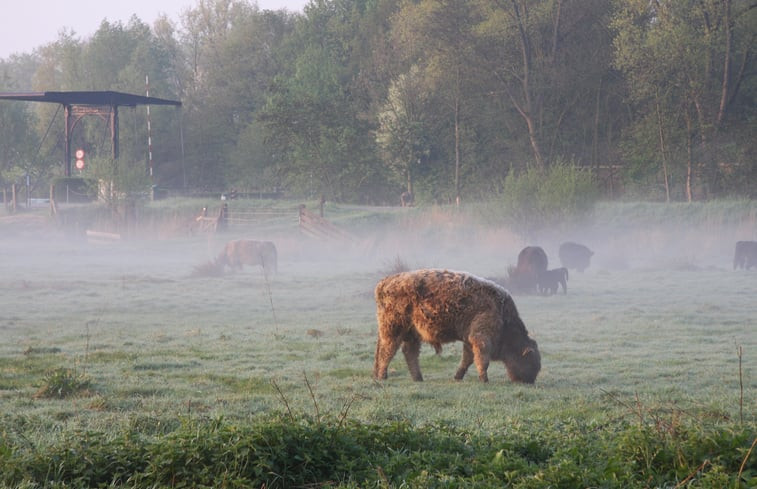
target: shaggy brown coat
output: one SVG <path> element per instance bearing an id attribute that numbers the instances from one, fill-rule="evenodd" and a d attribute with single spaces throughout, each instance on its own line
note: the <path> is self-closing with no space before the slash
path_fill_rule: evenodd
<path id="1" fill-rule="evenodd" d="M 753 266 L 757 266 L 757 241 L 739 241 L 736 243 L 733 263 L 734 270 L 738 268 L 748 269 Z"/>
<path id="2" fill-rule="evenodd" d="M 242 240 L 229 241 L 216 259 L 216 263 L 222 266 L 226 265 L 231 268 L 242 269 L 244 265 L 261 266 L 266 274 L 277 272 L 277 251 L 274 243 L 268 241 Z"/>
<path id="3" fill-rule="evenodd" d="M 377 307 L 378 336 L 373 374 L 376 379 L 386 379 L 388 365 L 401 345 L 413 381 L 423 381 L 419 360 L 421 342 L 429 343 L 438 350 L 441 344 L 457 341 L 463 342 L 463 355 L 455 376 L 457 380 L 462 379 L 470 365 L 475 362 L 480 381 L 488 382 L 487 370 L 491 360 L 504 362 L 509 378 L 516 382 L 533 383 L 540 370 L 540 354 L 536 342 L 530 338 L 510 294 L 502 287 L 485 279 L 465 273 L 431 269 L 424 269 L 388 276 L 380 281 L 374 290 Z"/>

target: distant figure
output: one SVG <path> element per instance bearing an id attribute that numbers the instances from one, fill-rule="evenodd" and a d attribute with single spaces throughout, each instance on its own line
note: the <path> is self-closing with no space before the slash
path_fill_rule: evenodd
<path id="1" fill-rule="evenodd" d="M 576 269 L 580 272 L 582 272 L 590 266 L 590 260 L 594 253 L 587 247 L 581 244 L 570 242 L 565 242 L 560 245 L 558 253 L 561 263 L 565 268 Z"/>
<path id="2" fill-rule="evenodd" d="M 402 207 L 410 207 L 414 205 L 414 196 L 412 192 L 406 191 L 401 194 L 401 203 Z"/>
<path id="3" fill-rule="evenodd" d="M 747 269 L 747 270 L 753 266 L 757 267 L 757 241 L 739 241 L 736 243 L 733 264 L 734 271 L 738 268 Z"/>
<path id="4" fill-rule="evenodd" d="M 230 190 L 229 197 L 230 200 L 235 200 L 237 197 L 237 190 L 234 188 L 233 188 Z"/>
<path id="5" fill-rule="evenodd" d="M 567 283 L 569 275 L 568 269 L 564 267 L 548 270 L 546 270 L 539 275 L 537 286 L 539 292 L 543 295 L 553 295 L 557 293 L 559 289 L 559 285 L 562 285 L 563 293 L 567 295 Z"/>
<path id="6" fill-rule="evenodd" d="M 225 231 L 228 227 L 228 204 L 224 203 L 220 208 L 219 215 L 217 219 L 216 228 L 217 231 Z"/>

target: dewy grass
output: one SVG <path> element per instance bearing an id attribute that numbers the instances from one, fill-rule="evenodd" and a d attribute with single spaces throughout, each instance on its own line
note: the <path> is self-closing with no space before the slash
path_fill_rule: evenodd
<path id="1" fill-rule="evenodd" d="M 148 474 L 145 451 L 167 450 L 167 464 L 180 464 L 183 447 L 189 446 L 198 457 L 222 457 L 212 425 L 220 419 L 219 432 L 239 433 L 233 464 L 253 463 L 243 448 L 262 423 L 286 411 L 276 383 L 299 425 L 318 413 L 324 424 L 312 437 L 340 437 L 339 416 L 348 405 L 347 422 L 367 425 L 366 433 L 353 432 L 343 442 L 359 444 L 374 431 L 420 433 L 444 424 L 448 436 L 428 441 L 430 454 L 387 442 L 370 454 L 373 466 L 329 458 L 338 471 L 312 477 L 342 485 L 438 486 L 541 487 L 537 475 L 555 486 L 672 487 L 692 474 L 691 487 L 748 487 L 757 473 L 754 453 L 748 458 L 738 486 L 735 479 L 756 431 L 755 379 L 757 347 L 752 303 L 757 287 L 755 271 L 731 270 L 734 241 L 753 238 L 741 224 L 689 225 L 672 229 L 644 223 L 641 215 L 625 228 L 613 221 L 609 234 L 602 222 L 561 235 L 544 232 L 538 242 L 522 242 L 507 230 L 444 208 L 401 210 L 327 208 L 347 227 L 351 215 L 359 216 L 360 244 L 320 243 L 274 225 L 223 234 L 130 240 L 102 247 L 77 240 L 16 237 L 0 232 L 4 269 L 0 285 L 0 473 L 20 476 L 0 480 L 10 488 L 26 480 L 39 482 L 45 459 L 73 447 L 80 456 L 90 452 L 75 439 L 80 433 L 92 433 L 93 445 L 114 456 L 110 467 L 123 463 L 135 480 L 171 484 Z M 446 344 L 438 357 L 428 344 L 420 350 L 425 382 L 413 383 L 400 353 L 391 361 L 388 381 L 376 382 L 371 378 L 376 332 L 373 287 L 394 260 L 416 267 L 442 267 L 489 276 L 502 275 L 524 245 L 543 245 L 553 268 L 558 266 L 557 245 L 566 239 L 582 241 L 596 252 L 586 273 L 571 272 L 566 296 L 514 296 L 518 309 L 542 353 L 542 370 L 533 387 L 509 383 L 501 363 L 489 366 L 490 384 L 481 384 L 473 375 L 458 383 L 452 379 L 462 351 L 461 344 Z M 193 268 L 216 254 L 227 240 L 251 235 L 276 241 L 281 269 L 267 284 L 259 268 L 216 277 L 191 277 Z M 54 369 L 80 370 L 85 365 L 91 397 L 36 398 L 34 394 Z M 263 481 L 270 487 L 282 484 L 300 465 L 274 466 Z M 186 477 L 242 479 L 241 472 L 216 473 L 203 464 Z M 441 449 L 460 437 L 471 440 L 453 469 L 454 453 Z M 273 422 L 271 443 L 302 433 Z M 280 453 L 308 457 L 338 456 L 315 442 L 312 453 L 284 451 Z M 54 479 L 61 482 L 95 469 L 80 465 Z M 191 430 L 210 433 L 206 446 L 189 444 Z M 381 232 L 369 233 L 367 213 L 376 212 Z M 704 485 L 724 476 L 726 486 Z M 682 256 L 691 267 L 680 267 Z"/>

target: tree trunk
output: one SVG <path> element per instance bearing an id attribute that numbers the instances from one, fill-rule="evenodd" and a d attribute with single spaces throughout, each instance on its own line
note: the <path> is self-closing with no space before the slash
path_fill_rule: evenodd
<path id="1" fill-rule="evenodd" d="M 665 150 L 665 141 L 664 136 L 662 116 L 661 115 L 659 102 L 656 95 L 655 101 L 658 123 L 658 128 L 660 144 L 660 149 L 662 160 L 663 169 L 664 177 L 664 183 L 666 194 L 666 202 L 670 203 L 670 193 L 668 175 L 667 164 L 667 160 Z"/>
<path id="2" fill-rule="evenodd" d="M 460 68 L 458 64 L 456 68 L 456 75 L 454 99 L 454 136 L 455 140 L 454 144 L 455 158 L 455 173 L 454 180 L 455 192 L 455 201 L 457 206 L 459 206 L 461 197 L 460 194 Z"/>
<path id="3" fill-rule="evenodd" d="M 528 129 L 529 139 L 534 155 L 535 162 L 538 168 L 544 168 L 544 163 L 538 139 L 536 126 L 533 119 L 533 106 L 531 96 L 530 76 L 531 64 L 531 55 L 530 44 L 522 16 L 515 0 L 511 0 L 514 17 L 518 26 L 523 68 L 521 83 L 524 101 L 522 105 L 517 103 L 511 95 L 511 97 L 518 111 L 524 119 Z"/>
<path id="4" fill-rule="evenodd" d="M 731 54 L 732 46 L 731 5 L 731 0 L 723 0 L 724 8 L 725 47 L 723 73 L 721 88 L 721 96 L 719 108 L 716 120 L 716 127 L 720 126 L 725 116 L 728 100 L 730 77 Z"/>
<path id="5" fill-rule="evenodd" d="M 602 88 L 602 78 L 600 78 L 596 96 L 595 111 L 593 125 L 592 143 L 591 154 L 591 163 L 595 168 L 595 173 L 599 166 L 598 149 L 599 126 L 600 116 L 600 107 Z"/>
<path id="6" fill-rule="evenodd" d="M 685 188 L 687 198 L 687 202 L 692 203 L 692 168 L 693 164 L 692 125 L 691 118 L 687 110 L 685 110 L 684 115 L 686 123 L 687 133 L 687 168 Z"/>

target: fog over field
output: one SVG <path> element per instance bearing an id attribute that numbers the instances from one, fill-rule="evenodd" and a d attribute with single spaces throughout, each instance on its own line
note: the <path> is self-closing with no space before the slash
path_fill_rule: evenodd
<path id="1" fill-rule="evenodd" d="M 333 220 L 355 236 L 354 242 L 330 242 L 302 236 L 294 220 L 285 226 L 233 228 L 223 233 L 178 233 L 158 239 L 147 236 L 96 244 L 24 215 L 0 218 L 0 374 L 0 410 L 92 427 L 124 423 L 135 414 L 169 418 L 182 411 L 242 418 L 283 408 L 282 392 L 291 408 L 311 413 L 314 404 L 306 382 L 312 382 L 320 410 L 338 413 L 348 398 L 355 398 L 350 415 L 373 422 L 398 417 L 420 423 L 446 418 L 464 426 L 481 428 L 539 411 L 592 404 L 625 411 L 618 399 L 686 403 L 733 417 L 741 412 L 753 421 L 757 413 L 757 320 L 755 316 L 756 270 L 732 270 L 734 242 L 757 238 L 754 222 L 688 224 L 638 220 L 624 223 L 606 222 L 524 238 L 491 219 L 487 224 L 451 209 L 378 210 L 354 221 L 337 214 Z M 449 268 L 487 277 L 504 277 L 524 245 L 541 245 L 548 254 L 550 268 L 559 267 L 558 245 L 567 240 L 581 242 L 595 251 L 590 268 L 582 273 L 571 269 L 567 296 L 514 295 L 519 311 L 542 353 L 542 371 L 533 387 L 510 384 L 500 363 L 489 366 L 490 384 L 480 385 L 472 368 L 462 383 L 452 381 L 461 351 L 460 343 L 447 345 L 438 357 L 427 344 L 420 351 L 425 383 L 412 383 L 400 352 L 390 365 L 389 379 L 377 384 L 371 378 L 376 332 L 373 286 L 400 263 L 412 268 Z M 267 279 L 258 266 L 210 277 L 195 273 L 199 267 L 214 260 L 226 241 L 242 237 L 275 241 L 278 251 L 278 273 Z M 40 399 L 35 396 L 49 368 L 75 367 L 93 381 L 88 395 L 73 401 Z M 743 350 L 740 392 L 738 346 Z M 481 403 L 470 404 L 470 396 L 480 397 Z"/>

